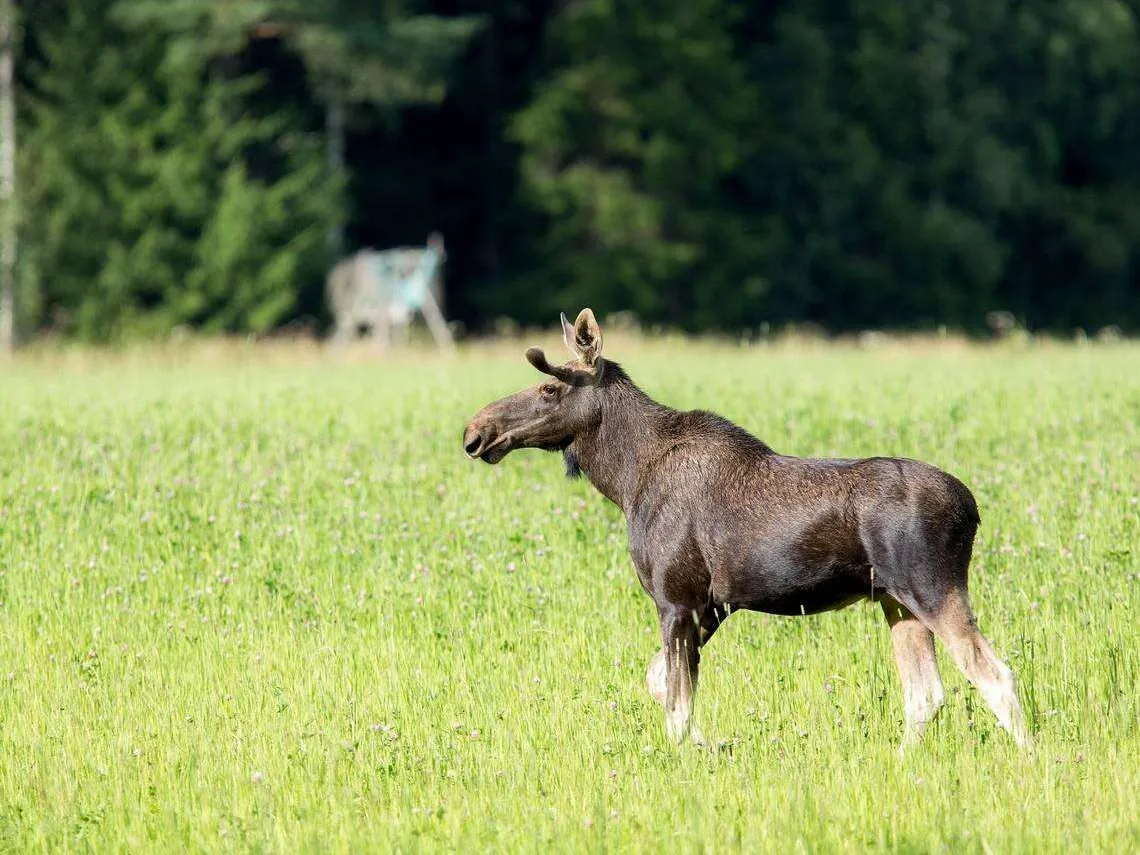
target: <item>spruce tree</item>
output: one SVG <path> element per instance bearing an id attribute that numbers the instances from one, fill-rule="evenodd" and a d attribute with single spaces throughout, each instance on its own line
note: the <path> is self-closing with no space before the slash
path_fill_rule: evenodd
<path id="1" fill-rule="evenodd" d="M 34 72 L 22 173 L 26 175 L 28 249 L 40 284 L 41 320 L 87 339 L 107 339 L 134 332 L 160 332 L 182 323 L 217 330 L 268 330 L 287 316 L 305 277 L 319 276 L 324 263 L 323 237 L 333 216 L 334 187 L 323 171 L 318 148 L 295 135 L 288 137 L 280 119 L 248 117 L 242 106 L 255 82 L 207 74 L 202 64 L 172 61 L 165 35 L 152 29 L 126 27 L 111 18 L 109 0 L 67 0 L 66 18 L 36 32 L 43 60 Z M 284 166 L 278 175 L 254 175 L 245 154 L 257 148 L 275 150 Z"/>

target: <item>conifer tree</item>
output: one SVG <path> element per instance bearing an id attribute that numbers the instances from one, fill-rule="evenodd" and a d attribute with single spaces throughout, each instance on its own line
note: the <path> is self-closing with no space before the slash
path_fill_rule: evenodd
<path id="1" fill-rule="evenodd" d="M 295 134 L 288 136 L 280 118 L 251 118 L 241 107 L 255 82 L 211 77 L 201 66 L 170 61 L 165 35 L 152 29 L 126 28 L 110 18 L 108 0 L 68 0 L 66 18 L 37 33 L 43 60 L 33 74 L 28 135 L 23 158 L 27 178 L 27 234 L 40 288 L 41 320 L 89 339 L 105 339 L 132 332 L 160 332 L 182 323 L 217 330 L 268 330 L 288 315 L 302 280 L 320 274 L 324 261 L 323 237 L 333 215 L 334 187 L 325 174 L 317 147 Z M 284 165 L 279 174 L 254 175 L 244 155 L 255 148 L 272 149 Z"/>
<path id="2" fill-rule="evenodd" d="M 265 38 L 281 39 L 300 55 L 308 73 L 310 87 L 326 110 L 326 163 L 336 180 L 345 180 L 345 131 L 350 107 L 362 103 L 389 109 L 405 104 L 438 101 L 443 95 L 448 66 L 481 22 L 480 16 L 449 17 L 416 14 L 411 2 L 392 0 L 383 3 L 343 0 L 120 0 L 116 8 L 122 19 L 160 28 L 171 34 L 170 49 L 174 57 L 194 59 L 231 55 L 242 50 L 251 39 Z M 337 227 L 329 240 L 331 251 L 339 252 L 343 241 Z"/>

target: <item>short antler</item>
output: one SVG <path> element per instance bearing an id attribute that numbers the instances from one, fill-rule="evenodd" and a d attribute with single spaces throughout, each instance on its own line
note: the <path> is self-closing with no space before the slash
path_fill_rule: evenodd
<path id="1" fill-rule="evenodd" d="M 564 366 L 554 366 L 549 363 L 543 350 L 538 347 L 531 347 L 526 352 L 526 358 L 531 365 L 541 372 L 554 377 L 559 380 L 570 385 L 581 386 L 593 384 L 596 380 L 595 376 L 589 372 Z"/>
<path id="2" fill-rule="evenodd" d="M 552 366 L 548 361 L 543 350 L 538 347 L 531 347 L 526 352 L 526 358 L 531 365 L 541 372 L 565 381 L 566 377 L 573 373 L 572 370 L 557 366 Z"/>

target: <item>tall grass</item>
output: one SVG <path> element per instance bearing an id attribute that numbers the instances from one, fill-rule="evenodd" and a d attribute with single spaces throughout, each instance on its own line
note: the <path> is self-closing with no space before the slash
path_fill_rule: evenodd
<path id="1" fill-rule="evenodd" d="M 953 472 L 973 488 L 983 513 L 970 584 L 981 627 L 1014 670 L 1039 748 L 1021 756 L 941 650 L 948 703 L 921 748 L 898 758 L 903 703 L 883 617 L 869 604 L 806 619 L 735 614 L 705 651 L 695 721 L 723 750 L 671 749 L 643 677 L 659 639 L 653 610 L 627 558 L 624 519 L 585 482 L 565 482 L 557 457 L 521 450 L 495 468 L 467 461 L 459 447 L 463 423 L 480 405 L 538 379 L 517 348 L 468 350 L 460 358 L 340 359 L 318 353 L 132 354 L 91 359 L 35 357 L 0 369 L 0 851 L 315 851 L 929 852 L 1130 851 L 1140 846 L 1136 791 L 1140 790 L 1140 349 L 1134 345 L 989 349 L 937 343 L 867 350 L 800 345 L 743 349 L 699 343 L 638 344 L 617 336 L 606 348 L 650 394 L 673 406 L 715 408 L 784 452 L 810 456 L 890 454 L 921 458 Z"/>

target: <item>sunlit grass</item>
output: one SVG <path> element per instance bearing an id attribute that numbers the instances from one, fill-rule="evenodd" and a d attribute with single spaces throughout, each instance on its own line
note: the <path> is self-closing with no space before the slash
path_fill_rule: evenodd
<path id="1" fill-rule="evenodd" d="M 8 851 L 774 851 L 1133 851 L 1140 843 L 1135 794 L 1140 786 L 1140 346 L 980 348 L 949 341 L 839 349 L 803 343 L 745 349 L 705 343 L 637 342 L 613 335 L 606 348 L 649 393 L 674 406 L 715 408 L 788 454 L 815 455 L 891 454 L 921 458 L 955 473 L 973 488 L 983 513 L 970 584 L 981 627 L 1015 671 L 1039 750 L 1020 756 L 946 656 L 940 655 L 949 701 L 922 748 L 899 760 L 902 702 L 884 621 L 874 606 L 800 619 L 736 614 L 705 652 L 696 722 L 732 750 L 670 749 L 643 676 L 658 639 L 653 610 L 625 554 L 625 520 L 584 482 L 565 482 L 557 457 L 521 451 L 494 468 L 468 461 L 459 447 L 463 423 L 483 403 L 538 379 L 516 346 L 475 348 L 449 360 L 420 354 L 389 361 L 304 348 L 137 351 L 114 356 L 36 355 L 0 368 L 0 849 Z"/>

